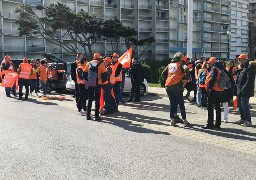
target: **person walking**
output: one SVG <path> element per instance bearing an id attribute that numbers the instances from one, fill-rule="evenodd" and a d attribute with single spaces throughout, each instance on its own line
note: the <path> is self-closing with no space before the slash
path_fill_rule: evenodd
<path id="1" fill-rule="evenodd" d="M 11 57 L 8 55 L 7 54 L 4 58 L 4 59 L 1 64 L 2 72 L 4 74 L 3 79 L 9 74 L 7 73 L 13 73 L 14 71 L 14 66 L 11 60 Z M 12 90 L 12 94 L 16 97 L 17 96 L 16 89 L 16 83 L 13 83 L 15 84 L 11 87 L 5 87 L 5 92 L 7 97 L 11 97 L 11 96 L 10 94 Z"/>
<path id="2" fill-rule="evenodd" d="M 254 91 L 255 75 L 256 63 L 254 62 L 249 62 L 247 54 L 241 54 L 238 58 L 239 65 L 239 69 L 237 75 L 236 83 L 238 100 L 238 105 L 241 118 L 240 120 L 234 123 L 239 124 L 245 127 L 249 127 L 252 126 L 251 116 L 249 104 L 250 97 L 254 96 Z"/>
<path id="3" fill-rule="evenodd" d="M 116 104 L 115 102 L 116 107 L 114 108 L 117 113 L 119 111 L 118 108 L 120 96 L 120 91 L 122 80 L 122 64 L 118 62 L 119 54 L 115 53 L 112 56 L 112 60 L 113 70 L 115 74 L 115 84 L 113 88 L 115 97 Z"/>
<path id="4" fill-rule="evenodd" d="M 88 83 L 88 103 L 86 117 L 87 115 L 87 120 L 91 120 L 92 119 L 91 115 L 92 103 L 93 99 L 95 99 L 95 119 L 96 121 L 100 121 L 101 119 L 99 115 L 100 101 L 100 90 L 102 85 L 106 80 L 106 71 L 107 73 L 106 67 L 105 67 L 101 58 L 100 54 L 96 52 L 93 56 L 93 60 L 87 63 L 84 71 L 85 73 L 85 78 Z"/>
<path id="5" fill-rule="evenodd" d="M 76 70 L 76 77 L 78 88 L 79 95 L 77 105 L 79 115 L 84 116 L 86 115 L 86 101 L 88 97 L 87 82 L 85 79 L 84 72 L 85 66 L 88 62 L 86 58 L 84 57 L 79 61 L 78 66 Z"/>
<path id="6" fill-rule="evenodd" d="M 142 65 L 134 58 L 132 60 L 132 66 L 130 70 L 130 74 L 132 86 L 130 97 L 128 100 L 128 102 L 132 102 L 139 103 L 140 101 L 140 87 L 144 80 L 144 76 L 143 69 Z"/>
<path id="7" fill-rule="evenodd" d="M 208 92 L 208 117 L 207 124 L 202 128 L 207 129 L 213 129 L 213 127 L 218 128 L 219 130 L 221 123 L 221 110 L 220 105 L 222 93 L 223 93 L 224 89 L 220 87 L 218 82 L 220 81 L 222 65 L 218 62 L 217 61 L 215 57 L 211 57 L 208 62 L 209 69 L 209 73 L 207 74 L 206 81 L 206 89 Z M 214 107 L 216 111 L 216 121 L 214 126 L 214 124 Z"/>
<path id="8" fill-rule="evenodd" d="M 46 97 L 46 91 L 47 85 L 46 87 L 47 83 L 47 67 L 46 60 L 44 59 L 41 60 L 41 65 L 39 69 L 40 82 L 41 88 L 43 92 L 43 97 Z"/>
<path id="9" fill-rule="evenodd" d="M 25 96 L 25 100 L 28 100 L 29 90 L 30 83 L 30 79 L 29 79 L 31 74 L 33 73 L 32 66 L 28 63 L 28 59 L 27 58 L 23 58 L 23 63 L 21 63 L 17 71 L 19 80 L 19 100 L 23 100 L 22 99 L 23 94 L 22 91 L 24 85 L 26 90 Z"/>
<path id="10" fill-rule="evenodd" d="M 166 67 L 162 73 L 166 80 L 165 87 L 167 93 L 169 98 L 170 104 L 170 110 L 171 126 L 175 126 L 176 124 L 175 118 L 177 117 L 177 108 L 179 105 L 180 109 L 182 118 L 185 127 L 189 127 L 191 125 L 190 124 L 187 120 L 184 102 L 183 95 L 184 87 L 187 81 L 190 77 L 190 72 L 185 63 L 182 63 L 182 59 L 183 53 L 179 52 L 175 54 L 173 59 L 172 59 L 170 64 Z"/>

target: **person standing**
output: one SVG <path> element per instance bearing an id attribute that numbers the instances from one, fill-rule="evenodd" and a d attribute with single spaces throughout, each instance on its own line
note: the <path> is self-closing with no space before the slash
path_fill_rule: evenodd
<path id="1" fill-rule="evenodd" d="M 15 72 L 14 71 L 14 66 L 11 60 L 11 57 L 8 55 L 7 54 L 4 58 L 3 62 L 1 64 L 3 74 L 4 72 L 3 80 L 5 76 L 9 73 Z M 11 87 L 5 87 L 6 96 L 9 97 L 11 97 L 10 94 L 12 90 L 12 94 L 15 96 L 17 96 L 16 89 L 16 83 L 13 83 L 15 84 Z"/>
<path id="2" fill-rule="evenodd" d="M 118 112 L 118 108 L 120 96 L 120 89 L 122 81 L 122 64 L 118 62 L 119 54 L 115 53 L 112 56 L 113 72 L 114 70 L 115 76 L 115 84 L 113 88 L 115 97 L 116 104 L 115 111 Z"/>
<path id="3" fill-rule="evenodd" d="M 207 108 L 207 99 L 208 95 L 205 87 L 205 82 L 208 71 L 207 73 L 207 62 L 204 62 L 201 68 L 201 69 L 198 70 L 198 77 L 197 82 L 198 86 L 200 89 L 201 97 L 200 104 L 203 109 L 206 108 Z"/>
<path id="4" fill-rule="evenodd" d="M 165 88 L 169 98 L 170 104 L 170 110 L 171 126 L 175 126 L 176 124 L 177 110 L 178 105 L 180 108 L 181 114 L 183 122 L 185 127 L 189 127 L 191 125 L 190 124 L 187 120 L 184 102 L 183 95 L 184 87 L 187 81 L 190 77 L 190 73 L 188 68 L 186 64 L 182 62 L 182 58 L 183 54 L 181 52 L 177 52 L 174 56 L 174 58 L 172 59 L 170 64 L 166 67 L 162 73 L 162 76 L 167 78 L 166 79 L 165 84 Z"/>
<path id="5" fill-rule="evenodd" d="M 92 103 L 93 99 L 95 99 L 95 119 L 96 121 L 100 121 L 101 119 L 99 115 L 100 101 L 100 90 L 102 85 L 106 80 L 106 72 L 107 72 L 106 68 L 103 63 L 103 61 L 99 58 L 101 58 L 100 54 L 96 52 L 93 56 L 93 60 L 87 63 L 84 71 L 85 73 L 85 78 L 88 83 L 88 103 L 86 117 L 87 115 L 87 120 L 91 120 L 92 119 L 91 115 Z"/>
<path id="6" fill-rule="evenodd" d="M 237 88 L 238 104 L 241 120 L 234 122 L 237 124 L 239 124 L 245 127 L 249 127 L 252 126 L 251 116 L 249 104 L 250 97 L 254 96 L 254 92 L 255 74 L 255 62 L 249 62 L 247 54 L 242 54 L 238 57 L 239 65 L 239 70 L 237 74 L 236 85 Z"/>
<path id="7" fill-rule="evenodd" d="M 76 76 L 77 84 L 79 95 L 77 105 L 79 115 L 84 116 L 85 116 L 86 112 L 86 102 L 88 94 L 86 87 L 87 85 L 87 81 L 85 79 L 84 72 L 85 66 L 87 63 L 87 59 L 84 57 L 79 61 L 78 66 L 76 70 Z"/>
<path id="8" fill-rule="evenodd" d="M 31 94 L 31 97 L 34 90 L 37 96 L 39 94 L 37 94 L 38 92 L 36 87 L 37 85 L 37 74 L 39 69 L 36 64 L 36 62 L 33 58 L 31 61 L 32 70 L 32 74 L 30 76 L 30 96 Z"/>
<path id="9" fill-rule="evenodd" d="M 40 63 L 40 59 L 36 59 L 36 63 L 35 64 L 37 69 L 37 73 L 35 74 L 37 74 L 36 85 L 35 91 L 38 92 L 40 92 L 40 77 L 39 73 Z"/>
<path id="10" fill-rule="evenodd" d="M 198 82 L 199 70 L 202 69 L 203 65 L 203 64 L 205 61 L 205 57 L 201 56 L 203 57 L 200 57 L 199 61 L 196 61 L 195 72 L 195 78 L 197 82 L 197 87 L 196 102 L 198 107 L 201 107 L 202 105 L 201 98 L 202 100 L 202 95 L 201 88 L 199 86 Z"/>
<path id="11" fill-rule="evenodd" d="M 19 80 L 19 100 L 23 100 L 22 99 L 23 94 L 22 91 L 24 85 L 26 90 L 25 96 L 25 100 L 28 100 L 29 90 L 30 82 L 30 78 L 29 80 L 31 73 L 32 75 L 33 69 L 32 71 L 32 66 L 28 63 L 28 59 L 27 58 L 23 58 L 23 63 L 21 63 L 17 71 Z"/>
<path id="12" fill-rule="evenodd" d="M 202 127 L 205 129 L 213 129 L 213 127 L 218 128 L 219 130 L 221 123 L 221 110 L 220 105 L 222 94 L 224 90 L 223 88 L 219 87 L 218 81 L 219 82 L 220 81 L 222 65 L 218 62 L 217 61 L 215 57 L 211 57 L 208 62 L 209 69 L 210 73 L 207 74 L 206 81 L 206 89 L 208 92 L 208 120 L 206 125 Z M 216 121 L 214 126 L 214 124 L 214 107 L 216 111 Z"/>
<path id="13" fill-rule="evenodd" d="M 46 60 L 44 59 L 41 60 L 41 65 L 39 69 L 40 82 L 41 88 L 43 91 L 43 96 L 46 97 L 46 91 L 47 85 L 46 87 L 47 83 L 47 67 Z"/>
<path id="14" fill-rule="evenodd" d="M 132 86 L 130 97 L 128 100 L 128 102 L 132 102 L 139 103 L 140 101 L 140 87 L 144 80 L 144 76 L 143 69 L 142 65 L 134 58 L 132 60 L 132 66 L 130 70 L 130 74 Z"/>

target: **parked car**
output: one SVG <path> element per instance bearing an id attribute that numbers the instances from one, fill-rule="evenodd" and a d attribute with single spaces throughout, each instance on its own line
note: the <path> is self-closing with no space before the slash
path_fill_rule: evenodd
<path id="1" fill-rule="evenodd" d="M 125 80 L 124 93 L 130 93 L 131 91 L 132 86 L 130 77 L 127 74 Z M 72 76 L 69 76 L 66 84 L 66 89 L 69 91 L 74 91 L 75 89 L 75 84 L 71 77 Z M 140 89 L 140 93 L 141 95 L 145 95 L 148 91 L 148 84 L 146 79 L 143 80 L 145 81 L 141 84 Z"/>

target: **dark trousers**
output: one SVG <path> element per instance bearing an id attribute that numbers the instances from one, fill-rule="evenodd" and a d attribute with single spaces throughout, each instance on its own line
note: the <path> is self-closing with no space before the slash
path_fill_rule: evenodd
<path id="1" fill-rule="evenodd" d="M 17 95 L 16 92 L 16 84 L 15 82 L 12 88 L 8 87 L 5 87 L 6 96 L 9 97 L 10 97 L 10 94 L 12 90 L 12 93 L 15 97 Z"/>
<path id="2" fill-rule="evenodd" d="M 79 98 L 78 97 L 77 107 L 79 112 L 83 109 L 85 112 L 86 110 L 86 102 L 88 94 L 87 89 L 85 89 L 85 84 L 78 84 Z"/>
<path id="3" fill-rule="evenodd" d="M 30 79 L 30 92 L 31 94 L 34 90 L 36 93 L 38 92 L 37 87 L 37 79 Z"/>
<path id="4" fill-rule="evenodd" d="M 136 82 L 132 82 L 132 87 L 131 92 L 130 99 L 133 99 L 135 96 L 135 102 L 139 102 L 140 100 L 140 84 L 142 83 Z"/>
<path id="5" fill-rule="evenodd" d="M 111 91 L 113 87 L 111 84 L 107 84 L 103 86 L 104 91 L 104 95 L 105 109 L 107 113 L 113 113 L 114 111 L 114 104 L 113 100 L 114 100 L 111 95 Z"/>
<path id="6" fill-rule="evenodd" d="M 21 79 L 20 77 L 19 82 L 19 99 L 21 99 L 23 95 L 22 90 L 23 90 L 23 86 L 25 86 L 26 91 L 25 95 L 25 99 L 29 98 L 28 97 L 29 92 L 30 80 L 28 79 Z"/>
<path id="7" fill-rule="evenodd" d="M 177 114 L 177 109 L 179 105 L 180 108 L 182 119 L 186 119 L 186 114 L 184 102 L 183 95 L 183 91 L 181 90 L 177 91 L 173 91 L 170 87 L 166 87 L 166 90 L 169 98 L 170 104 L 170 118 L 175 118 Z"/>
<path id="8" fill-rule="evenodd" d="M 216 120 L 215 124 L 216 126 L 220 126 L 221 124 L 221 110 L 220 106 L 221 98 L 223 92 L 212 90 L 208 92 L 208 117 L 207 126 L 212 127 L 213 127 L 214 121 L 214 108 L 216 111 Z"/>
<path id="9" fill-rule="evenodd" d="M 95 87 L 88 87 L 88 104 L 87 113 L 87 117 L 90 117 L 90 115 L 92 107 L 92 102 L 94 98 L 95 100 L 95 117 L 98 118 L 99 116 L 100 99 L 100 87 L 99 85 Z"/>
<path id="10" fill-rule="evenodd" d="M 38 75 L 36 81 L 36 86 L 35 91 L 38 92 L 39 92 L 40 88 L 40 79 Z"/>
<path id="11" fill-rule="evenodd" d="M 75 96 L 76 104 L 78 107 L 79 95 L 80 97 L 79 92 L 79 88 L 77 83 L 75 83 Z"/>
<path id="12" fill-rule="evenodd" d="M 250 112 L 249 101 L 250 97 L 244 97 L 238 96 L 238 103 L 240 115 L 242 120 L 245 121 L 252 123 L 251 122 L 251 116 Z"/>
<path id="13" fill-rule="evenodd" d="M 115 98 L 116 104 L 115 102 L 116 106 L 115 108 L 118 109 L 119 102 L 120 90 L 121 82 L 116 82 L 113 87 Z"/>
<path id="14" fill-rule="evenodd" d="M 203 107 L 207 107 L 207 102 L 208 94 L 205 88 L 204 87 L 200 87 L 201 91 L 201 106 Z"/>

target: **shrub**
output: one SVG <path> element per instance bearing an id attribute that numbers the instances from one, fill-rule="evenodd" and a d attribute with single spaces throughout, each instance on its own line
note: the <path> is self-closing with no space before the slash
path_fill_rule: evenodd
<path id="1" fill-rule="evenodd" d="M 158 73 L 158 78 L 159 76 L 158 83 L 162 86 L 160 87 L 164 87 L 165 81 L 164 77 L 161 75 L 163 71 L 166 67 L 167 66 L 162 66 L 157 69 Z"/>

